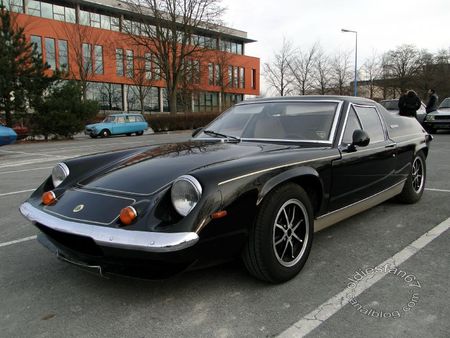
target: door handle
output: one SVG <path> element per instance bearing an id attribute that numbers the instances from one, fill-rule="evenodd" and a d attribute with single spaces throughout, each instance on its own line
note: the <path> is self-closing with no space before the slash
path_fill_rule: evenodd
<path id="1" fill-rule="evenodd" d="M 392 143 L 390 144 L 385 146 L 385 148 L 394 148 L 398 145 L 396 143 Z"/>

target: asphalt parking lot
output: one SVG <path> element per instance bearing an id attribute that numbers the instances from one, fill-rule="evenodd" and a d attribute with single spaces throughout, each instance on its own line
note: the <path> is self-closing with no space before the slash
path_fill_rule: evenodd
<path id="1" fill-rule="evenodd" d="M 427 162 L 428 175 L 425 192 L 420 202 L 414 205 L 404 205 L 389 201 L 316 234 L 311 254 L 303 270 L 296 278 L 282 285 L 271 285 L 254 280 L 238 262 L 187 273 L 165 281 L 145 281 L 122 278 L 105 279 L 59 261 L 35 240 L 37 230 L 19 214 L 18 207 L 49 173 L 54 164 L 66 158 L 115 149 L 185 140 L 191 136 L 188 132 L 134 137 L 117 137 L 95 140 L 83 136 L 70 141 L 16 144 L 0 148 L 0 337 L 255 337 L 280 336 L 341 337 L 354 336 L 377 337 L 448 337 L 450 330 L 450 310 L 448 293 L 450 289 L 450 134 L 436 134 Z"/>

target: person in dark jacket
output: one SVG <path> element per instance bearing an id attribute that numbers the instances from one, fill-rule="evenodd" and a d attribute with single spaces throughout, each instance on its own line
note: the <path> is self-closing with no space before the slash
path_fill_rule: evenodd
<path id="1" fill-rule="evenodd" d="M 438 97 L 434 89 L 430 89 L 428 93 L 429 93 L 429 98 L 428 102 L 426 106 L 426 111 L 427 115 L 429 113 L 437 110 L 438 101 Z"/>
<path id="2" fill-rule="evenodd" d="M 402 116 L 407 116 L 407 114 L 404 107 L 405 103 L 406 96 L 408 91 L 406 89 L 401 95 L 398 101 L 399 114 Z"/>
<path id="3" fill-rule="evenodd" d="M 421 105 L 421 100 L 413 90 L 409 90 L 402 101 L 401 108 L 400 105 L 400 99 L 399 102 L 399 110 L 400 108 L 399 114 L 403 116 L 407 116 L 416 118 L 417 112 Z"/>

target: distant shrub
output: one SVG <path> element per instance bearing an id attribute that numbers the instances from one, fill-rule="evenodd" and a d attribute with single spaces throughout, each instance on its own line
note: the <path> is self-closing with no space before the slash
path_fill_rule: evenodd
<path id="1" fill-rule="evenodd" d="M 218 116 L 220 113 L 214 112 L 216 113 L 192 113 L 170 114 L 158 114 L 144 115 L 151 128 L 156 132 L 162 132 L 166 131 L 179 130 L 194 129 L 205 126 Z"/>

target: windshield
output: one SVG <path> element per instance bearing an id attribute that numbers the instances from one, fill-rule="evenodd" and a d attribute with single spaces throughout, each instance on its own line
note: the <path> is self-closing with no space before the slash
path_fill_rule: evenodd
<path id="1" fill-rule="evenodd" d="M 447 98 L 443 100 L 439 106 L 439 108 L 450 108 L 450 98 Z"/>
<path id="2" fill-rule="evenodd" d="M 102 122 L 106 123 L 110 122 L 114 122 L 115 118 L 114 116 L 107 116 Z"/>
<path id="3" fill-rule="evenodd" d="M 314 142 L 321 141 L 331 142 L 331 134 L 333 123 L 335 119 L 338 102 L 330 102 L 318 101 L 316 102 L 278 102 L 258 103 L 239 105 L 235 106 L 220 116 L 204 129 L 206 132 L 200 132 L 197 138 L 210 138 L 214 137 L 211 132 L 219 133 L 230 137 L 239 138 L 245 140 L 275 140 L 310 141 Z"/>
<path id="4" fill-rule="evenodd" d="M 391 100 L 387 101 L 381 101 L 380 104 L 388 110 L 398 110 L 398 100 Z"/>

